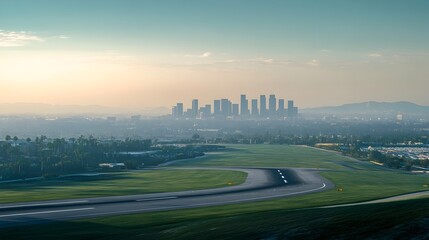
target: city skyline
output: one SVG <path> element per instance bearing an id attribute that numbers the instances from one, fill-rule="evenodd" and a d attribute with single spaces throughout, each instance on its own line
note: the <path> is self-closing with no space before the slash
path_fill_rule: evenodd
<path id="1" fill-rule="evenodd" d="M 302 108 L 370 101 L 410 101 L 429 106 L 426 90 L 429 86 L 426 79 L 429 74 L 429 33 L 427 29 L 429 2 L 420 0 L 404 1 L 307 1 L 189 1 L 181 3 L 174 1 L 102 1 L 64 1 L 42 0 L 38 1 L 4 0 L 0 9 L 0 103 L 28 102 L 61 105 L 96 105 L 126 107 L 167 107 L 178 98 L 190 102 L 189 91 L 194 90 L 193 97 L 207 102 L 217 96 L 238 96 L 243 90 L 254 97 L 261 91 L 287 96 L 299 102 Z"/>
<path id="2" fill-rule="evenodd" d="M 182 102 L 178 102 L 172 106 L 170 115 L 175 119 L 185 118 L 188 119 L 230 118 L 249 119 L 281 119 L 293 117 L 298 117 L 298 107 L 294 105 L 294 100 L 288 100 L 287 109 L 285 106 L 285 98 L 279 98 L 277 99 L 275 94 L 269 94 L 269 103 L 267 107 L 266 102 L 266 95 L 260 95 L 260 101 L 254 98 L 248 99 L 246 94 L 240 94 L 240 103 L 235 103 L 228 98 L 216 99 L 212 100 L 213 106 L 213 112 L 212 109 L 212 103 L 200 104 L 199 99 L 193 99 L 189 108 L 185 108 L 186 105 Z M 251 103 L 249 108 L 249 102 Z"/>

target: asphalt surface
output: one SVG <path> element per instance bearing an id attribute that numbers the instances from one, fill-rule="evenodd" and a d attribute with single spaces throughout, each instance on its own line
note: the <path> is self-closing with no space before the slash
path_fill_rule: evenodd
<path id="1" fill-rule="evenodd" d="M 256 201 L 294 196 L 322 191 L 333 188 L 333 184 L 319 175 L 316 170 L 309 169 L 241 168 L 203 168 L 207 169 L 216 169 L 242 171 L 248 174 L 246 181 L 241 185 L 212 189 L 189 191 L 148 194 L 80 199 L 72 199 L 51 201 L 31 202 L 11 204 L 0 204 L 0 228 L 4 228 L 17 226 L 95 217 L 137 213 L 201 207 Z"/>

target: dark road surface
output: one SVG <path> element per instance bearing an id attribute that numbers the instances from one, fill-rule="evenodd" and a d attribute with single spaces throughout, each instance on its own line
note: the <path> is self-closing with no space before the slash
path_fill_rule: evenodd
<path id="1" fill-rule="evenodd" d="M 307 169 L 245 168 L 203 168 L 207 169 L 213 169 L 243 171 L 248 174 L 246 181 L 242 185 L 212 189 L 189 191 L 120 196 L 80 199 L 73 199 L 37 202 L 32 202 L 9 204 L 0 204 L 0 228 L 59 221 L 104 216 L 179 209 L 202 207 L 255 201 L 300 195 L 322 191 L 333 188 L 333 184 L 320 176 L 315 170 Z"/>

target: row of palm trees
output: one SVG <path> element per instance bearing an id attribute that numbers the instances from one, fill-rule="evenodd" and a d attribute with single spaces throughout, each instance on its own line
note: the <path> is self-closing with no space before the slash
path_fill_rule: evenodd
<path id="1" fill-rule="evenodd" d="M 6 136 L 5 141 L 0 142 L 0 179 L 4 180 L 6 179 L 27 178 L 31 177 L 55 175 L 89 171 L 97 168 L 100 163 L 105 162 L 114 161 L 115 152 L 128 151 L 142 151 L 151 149 L 152 145 L 152 141 L 148 139 L 143 140 L 135 139 L 116 140 L 112 139 L 107 141 L 103 141 L 92 136 L 66 139 L 62 138 L 49 139 L 45 136 L 36 137 L 33 142 L 30 138 L 20 141 L 18 137 Z"/>

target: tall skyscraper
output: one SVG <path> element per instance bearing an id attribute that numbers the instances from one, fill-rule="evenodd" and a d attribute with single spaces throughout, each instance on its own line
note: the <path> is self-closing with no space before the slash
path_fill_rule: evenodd
<path id="1" fill-rule="evenodd" d="M 232 114 L 232 110 L 234 110 L 232 108 L 233 104 L 232 103 L 229 99 L 228 101 L 228 107 L 229 111 L 228 112 L 228 116 Z"/>
<path id="2" fill-rule="evenodd" d="M 294 102 L 293 100 L 289 100 L 288 102 L 288 106 L 287 113 L 288 117 L 292 117 L 294 114 Z"/>
<path id="3" fill-rule="evenodd" d="M 294 106 L 294 102 L 293 100 L 289 100 L 288 103 L 288 107 L 287 111 L 288 117 L 294 117 L 298 116 L 298 108 Z"/>
<path id="4" fill-rule="evenodd" d="M 256 99 L 252 99 L 251 102 L 251 112 L 252 116 L 257 116 L 259 115 L 258 104 L 258 100 Z"/>
<path id="5" fill-rule="evenodd" d="M 284 117 L 285 111 L 285 100 L 283 99 L 279 99 L 278 102 L 278 108 L 277 112 L 279 117 Z"/>
<path id="6" fill-rule="evenodd" d="M 206 104 L 204 107 L 200 107 L 199 111 L 197 115 L 197 118 L 204 119 L 209 118 L 211 115 L 211 106 L 210 104 Z"/>
<path id="7" fill-rule="evenodd" d="M 211 105 L 210 104 L 206 104 L 205 107 L 205 114 L 208 118 L 211 114 Z"/>
<path id="8" fill-rule="evenodd" d="M 227 99 L 221 99 L 221 115 L 227 117 L 225 116 L 229 116 L 231 111 L 230 106 L 230 101 Z"/>
<path id="9" fill-rule="evenodd" d="M 232 104 L 232 115 L 234 116 L 238 116 L 239 114 L 239 104 Z"/>
<path id="10" fill-rule="evenodd" d="M 241 107 L 240 105 L 241 109 L 240 114 L 243 115 L 247 115 L 249 114 L 248 101 L 245 94 L 242 94 L 240 99 L 241 101 L 240 100 Z"/>
<path id="11" fill-rule="evenodd" d="M 276 116 L 277 109 L 276 108 L 276 98 L 274 94 L 273 94 L 269 96 L 269 116 L 271 117 Z"/>
<path id="12" fill-rule="evenodd" d="M 293 100 L 289 100 L 288 103 L 288 109 L 293 109 L 294 105 L 294 101 Z"/>
<path id="13" fill-rule="evenodd" d="M 176 108 L 177 117 L 182 117 L 183 115 L 183 103 L 177 103 Z"/>
<path id="14" fill-rule="evenodd" d="M 172 113 L 171 113 L 173 118 L 176 118 L 177 116 L 177 108 L 178 107 L 174 106 L 172 108 Z"/>
<path id="15" fill-rule="evenodd" d="M 197 116 L 199 108 L 198 105 L 198 99 L 193 99 L 192 102 L 192 116 L 195 117 Z"/>
<path id="16" fill-rule="evenodd" d="M 264 95 L 260 95 L 260 114 L 261 116 L 265 116 L 267 115 L 266 100 L 266 96 Z"/>
<path id="17" fill-rule="evenodd" d="M 220 100 L 214 100 L 214 108 L 213 106 L 214 110 L 214 115 L 220 115 L 221 111 L 221 107 Z"/>

